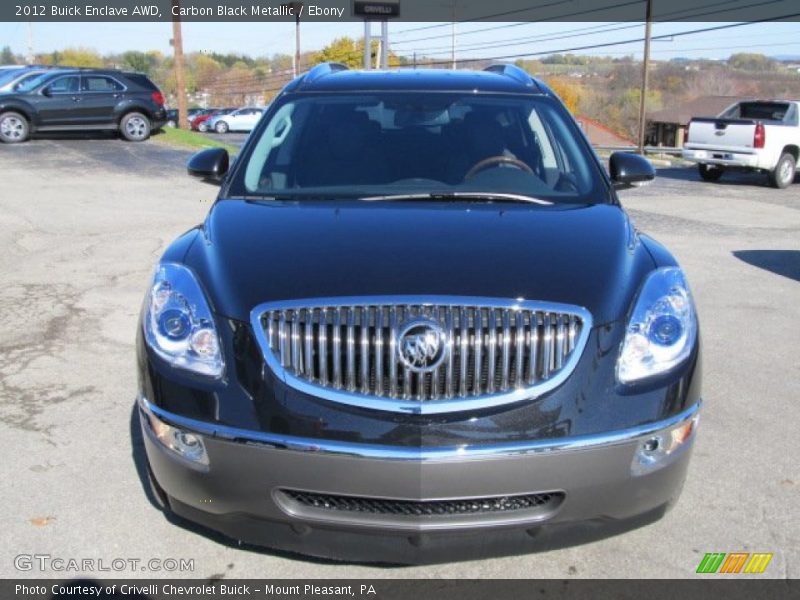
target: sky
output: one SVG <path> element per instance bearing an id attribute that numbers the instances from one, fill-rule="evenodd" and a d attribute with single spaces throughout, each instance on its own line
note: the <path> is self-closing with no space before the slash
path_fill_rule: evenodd
<path id="1" fill-rule="evenodd" d="M 517 54 L 565 51 L 576 47 L 642 38 L 645 26 L 640 23 L 481 23 L 460 23 L 457 27 L 457 57 L 462 58 L 494 57 Z M 700 58 L 726 58 L 734 52 L 755 52 L 770 55 L 800 55 L 800 23 L 796 22 L 760 23 L 653 41 L 652 58 L 664 60 L 677 57 Z M 131 50 L 158 50 L 166 54 L 171 53 L 172 23 L 36 23 L 31 26 L 34 52 L 39 53 L 79 46 L 91 48 L 103 53 Z M 183 24 L 184 50 L 242 54 L 260 56 L 294 52 L 294 23 L 223 23 L 187 23 Z M 447 61 L 450 57 L 451 33 L 450 23 L 419 31 L 412 30 L 438 24 L 393 22 L 389 26 L 391 46 L 396 53 L 412 57 L 413 51 Z M 332 22 L 328 23 L 305 23 L 301 25 L 301 47 L 303 51 L 318 50 L 334 39 L 342 36 L 359 37 L 363 35 L 363 23 Z M 27 54 L 29 24 L 0 22 L 0 46 L 9 45 L 15 53 Z M 643 43 L 637 42 L 589 50 L 572 50 L 577 54 L 641 57 Z M 720 26 L 725 23 L 667 23 L 653 23 L 653 37 L 679 32 Z M 378 34 L 379 26 L 374 24 L 374 35 Z"/>

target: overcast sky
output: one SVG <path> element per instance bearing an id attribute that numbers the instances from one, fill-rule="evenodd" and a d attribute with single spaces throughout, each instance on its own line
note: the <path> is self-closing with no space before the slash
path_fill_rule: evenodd
<path id="1" fill-rule="evenodd" d="M 485 22 L 457 25 L 458 57 L 494 57 L 513 54 L 564 51 L 575 47 L 641 38 L 644 31 L 643 24 L 561 23 L 514 23 L 504 24 Z M 800 55 L 800 22 L 788 23 L 763 23 L 685 36 L 653 43 L 653 58 L 693 57 L 725 58 L 735 52 L 749 51 L 773 55 Z M 32 26 L 34 52 L 47 52 L 72 46 L 92 48 L 102 53 L 132 50 L 170 52 L 171 23 L 37 23 Z M 294 23 L 184 23 L 184 47 L 187 52 L 200 51 L 232 52 L 258 56 L 294 52 Z M 416 32 L 412 30 L 433 24 L 392 22 L 390 26 L 390 40 L 396 52 L 410 57 L 414 51 L 446 60 L 450 57 L 451 29 L 449 24 Z M 301 26 L 303 50 L 317 50 L 339 36 L 363 36 L 363 24 L 335 22 L 331 23 L 305 23 Z M 10 45 L 14 52 L 27 55 L 28 23 L 4 23 L 0 24 L 0 45 Z M 575 50 L 576 53 L 622 56 L 629 54 L 641 56 L 642 43 L 637 42 L 591 50 Z M 723 25 L 719 23 L 682 23 L 654 23 L 654 36 Z M 376 23 L 373 30 L 378 33 L 379 27 Z M 479 45 L 504 47 L 474 47 Z"/>

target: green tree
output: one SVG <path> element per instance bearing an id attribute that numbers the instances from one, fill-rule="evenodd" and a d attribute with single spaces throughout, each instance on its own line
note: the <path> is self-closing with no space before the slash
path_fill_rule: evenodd
<path id="1" fill-rule="evenodd" d="M 351 68 L 360 68 L 363 64 L 364 45 L 362 40 L 356 41 L 348 37 L 342 37 L 336 39 L 327 46 L 318 52 L 314 53 L 311 58 L 312 64 L 318 64 L 322 62 L 335 62 L 344 64 Z M 377 40 L 373 40 L 371 47 L 371 62 L 374 66 L 378 50 L 379 45 Z M 400 60 L 394 53 L 390 52 L 388 59 L 389 67 L 395 67 L 400 65 Z"/>
<path id="2" fill-rule="evenodd" d="M 138 51 L 127 51 L 122 54 L 121 61 L 123 68 L 125 68 L 151 75 L 158 62 L 157 57 L 152 54 Z"/>
<path id="3" fill-rule="evenodd" d="M 104 66 L 102 57 L 94 50 L 81 47 L 76 48 L 66 48 L 61 53 L 61 59 L 58 63 L 66 66 L 77 67 L 98 68 Z"/>
<path id="4" fill-rule="evenodd" d="M 9 45 L 5 45 L 0 52 L 0 64 L 7 65 L 16 64 L 16 58 Z"/>
<path id="5" fill-rule="evenodd" d="M 743 53 L 732 54 L 728 59 L 728 63 L 732 68 L 750 71 L 774 71 L 777 65 L 776 61 L 762 54 L 752 53 Z"/>

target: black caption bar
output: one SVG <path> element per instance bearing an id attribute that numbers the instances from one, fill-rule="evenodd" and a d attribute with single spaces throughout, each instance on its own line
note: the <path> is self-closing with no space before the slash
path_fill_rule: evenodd
<path id="1" fill-rule="evenodd" d="M 178 18 L 185 21 L 229 22 L 276 21 L 318 21 L 401 20 L 405 22 L 455 22 L 464 23 L 487 21 L 510 22 L 637 22 L 645 20 L 647 0 L 492 0 L 460 0 L 456 2 L 427 0 L 313 0 L 300 3 L 283 0 L 3 0 L 0 4 L 0 21 L 34 21 L 81 22 L 103 21 L 124 22 L 168 21 Z M 800 4 L 795 0 L 653 0 L 652 5 L 653 21 L 731 22 L 785 20 L 800 21 Z"/>
<path id="2" fill-rule="evenodd" d="M 265 599 L 302 600 L 428 600 L 454 600 L 496 598 L 504 600 L 557 599 L 589 599 L 606 598 L 662 600 L 678 598 L 685 600 L 724 598 L 728 600 L 751 600 L 756 597 L 777 600 L 797 598 L 798 580 L 716 579 L 700 576 L 696 579 L 680 580 L 428 580 L 393 579 L 387 580 L 152 580 L 0 580 L 0 598 L 35 600 L 177 600 Z"/>

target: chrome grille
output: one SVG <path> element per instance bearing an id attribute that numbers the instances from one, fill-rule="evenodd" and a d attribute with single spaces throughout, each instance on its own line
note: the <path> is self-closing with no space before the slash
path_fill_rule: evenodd
<path id="1" fill-rule="evenodd" d="M 416 298 L 345 298 L 272 303 L 257 307 L 252 314 L 252 323 L 268 365 L 290 385 L 317 396 L 345 403 L 404 412 L 442 412 L 491 405 L 533 397 L 558 385 L 569 373 L 583 350 L 592 321 L 586 309 L 574 306 L 488 299 L 438 298 Z M 412 369 L 402 361 L 398 351 L 398 332 L 414 319 L 436 324 L 444 333 L 446 347 L 441 363 L 427 372 Z"/>

